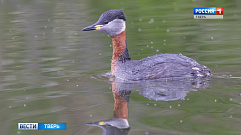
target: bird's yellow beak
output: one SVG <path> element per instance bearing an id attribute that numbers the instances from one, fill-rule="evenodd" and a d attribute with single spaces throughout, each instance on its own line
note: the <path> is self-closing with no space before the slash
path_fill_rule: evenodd
<path id="1" fill-rule="evenodd" d="M 95 30 L 96 31 L 101 29 L 101 27 L 105 26 L 103 25 L 94 25 L 96 24 L 89 26 L 82 29 L 82 31 L 91 31 Z"/>
<path id="2" fill-rule="evenodd" d="M 103 25 L 96 25 L 95 28 L 96 26 L 96 30 L 100 30 Z"/>

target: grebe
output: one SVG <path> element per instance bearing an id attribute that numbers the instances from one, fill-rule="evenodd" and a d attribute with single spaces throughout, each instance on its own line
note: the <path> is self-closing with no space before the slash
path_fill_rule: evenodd
<path id="1" fill-rule="evenodd" d="M 211 75 L 210 69 L 205 66 L 201 65 L 194 60 L 180 54 L 162 54 L 156 55 L 146 58 L 139 60 L 132 60 L 130 59 L 126 43 L 126 17 L 123 10 L 109 10 L 102 14 L 99 19 L 96 23 L 92 25 L 82 29 L 82 31 L 87 31 L 98 30 L 108 34 L 112 37 L 113 49 L 113 53 L 111 65 L 111 71 L 112 75 L 119 79 L 126 80 L 134 80 L 132 81 L 141 80 L 148 80 L 164 78 L 183 77 L 207 77 Z"/>

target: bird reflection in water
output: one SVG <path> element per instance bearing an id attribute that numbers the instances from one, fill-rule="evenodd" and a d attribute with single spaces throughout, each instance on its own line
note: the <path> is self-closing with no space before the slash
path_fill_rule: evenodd
<path id="1" fill-rule="evenodd" d="M 92 126 L 97 126 L 103 129 L 103 135 L 127 135 L 130 129 L 130 128 L 128 120 L 128 105 L 131 92 L 130 90 L 121 90 L 118 88 L 119 86 L 117 82 L 112 82 L 112 90 L 115 102 L 114 103 L 114 111 L 113 118 L 109 120 L 92 123 L 87 124 L 87 125 Z"/>
<path id="2" fill-rule="evenodd" d="M 103 132 L 103 135 L 126 135 L 130 132 L 130 128 L 128 120 L 128 106 L 129 100 L 131 93 L 131 91 L 138 90 L 140 95 L 141 95 L 149 99 L 159 101 L 165 101 L 180 100 L 180 99 L 184 100 L 188 92 L 193 91 L 197 91 L 197 88 L 203 88 L 208 87 L 208 79 L 202 78 L 195 79 L 185 78 L 182 79 L 178 78 L 180 79 L 160 80 L 152 81 L 130 82 L 124 82 L 120 80 L 112 80 L 112 89 L 114 100 L 115 100 L 114 105 L 114 111 L 113 118 L 109 120 L 106 120 L 93 123 L 89 123 L 86 125 L 92 126 L 96 126 L 102 128 Z"/>

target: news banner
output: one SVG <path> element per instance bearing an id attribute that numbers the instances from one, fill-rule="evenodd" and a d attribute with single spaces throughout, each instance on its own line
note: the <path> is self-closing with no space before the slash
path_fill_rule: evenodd
<path id="1" fill-rule="evenodd" d="M 18 130 L 66 130 L 66 123 L 18 123 Z"/>
<path id="2" fill-rule="evenodd" d="M 194 19 L 223 19 L 223 8 L 221 7 L 198 7 L 194 8 Z"/>

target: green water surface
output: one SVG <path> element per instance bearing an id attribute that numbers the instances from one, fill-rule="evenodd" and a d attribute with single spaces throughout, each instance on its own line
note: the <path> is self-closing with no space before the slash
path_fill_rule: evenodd
<path id="1" fill-rule="evenodd" d="M 113 118 L 114 101 L 111 82 L 105 77 L 100 75 L 110 71 L 110 61 L 112 54 L 111 39 L 106 34 L 99 32 L 82 32 L 81 29 L 96 22 L 100 14 L 111 9 L 123 9 L 127 17 L 127 44 L 131 58 L 136 60 L 161 53 L 179 53 L 192 58 L 211 69 L 213 75 L 207 83 L 208 87 L 197 88 L 187 93 L 186 98 L 170 101 L 151 100 L 144 96 L 134 89 L 131 93 L 129 104 L 129 120 L 130 128 L 129 135 L 241 135 L 241 129 L 241 9 L 241 1 L 221 0 L 139 0 L 66 0 L 59 1 L 54 0 L 0 0 L 0 122 L 0 135 L 100 135 L 104 133 L 101 128 L 85 125 L 89 123 Z M 21 122 L 50 122 L 54 123 L 63 122 L 67 123 L 67 130 L 61 131 L 28 131 L 18 130 L 17 124 Z M 223 7 L 224 20 L 193 20 L 193 7 Z"/>

